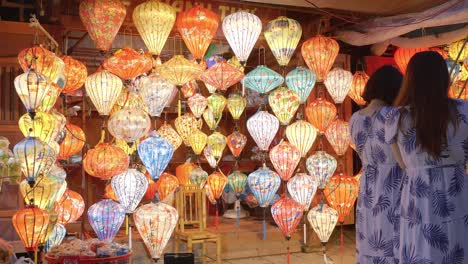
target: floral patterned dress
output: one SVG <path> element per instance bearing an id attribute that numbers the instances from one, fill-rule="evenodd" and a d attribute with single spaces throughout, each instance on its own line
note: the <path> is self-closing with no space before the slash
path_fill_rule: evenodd
<path id="1" fill-rule="evenodd" d="M 391 264 L 398 263 L 394 255 L 398 252 L 399 232 L 399 202 L 403 172 L 393 157 L 390 147 L 385 141 L 384 129 L 386 120 L 380 111 L 376 110 L 370 115 L 365 115 L 360 111 L 354 114 L 350 120 L 351 138 L 363 163 L 363 172 L 360 183 L 356 217 L 356 263 L 363 264 Z"/>
<path id="2" fill-rule="evenodd" d="M 457 125 L 449 124 L 447 135 L 447 143 L 439 157 L 435 159 L 422 150 L 416 143 L 416 134 L 409 108 L 393 108 L 383 109 L 386 113 L 385 139 L 388 144 L 397 143 L 406 167 L 406 175 L 403 179 L 403 185 L 401 197 L 401 214 L 399 259 L 401 264 L 461 264 L 468 263 L 468 177 L 465 171 L 466 162 L 468 158 L 468 101 L 451 100 L 451 104 L 457 107 Z"/>

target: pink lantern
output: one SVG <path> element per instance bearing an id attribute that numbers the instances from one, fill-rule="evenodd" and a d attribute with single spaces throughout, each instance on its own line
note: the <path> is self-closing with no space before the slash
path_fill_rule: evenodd
<path id="1" fill-rule="evenodd" d="M 275 116 L 270 114 L 266 111 L 259 111 L 247 120 L 247 128 L 250 134 L 256 143 L 260 150 L 267 151 L 277 132 L 279 128 L 279 120 Z"/>
<path id="2" fill-rule="evenodd" d="M 331 122 L 325 133 L 327 139 L 330 143 L 337 154 L 337 155 L 342 156 L 345 154 L 347 149 L 350 144 L 351 140 L 350 138 L 349 123 L 343 120 L 339 119 L 335 119 L 335 120 Z"/>
<path id="3" fill-rule="evenodd" d="M 314 178 L 310 176 L 305 173 L 298 173 L 293 177 L 288 180 L 287 187 L 289 193 L 294 200 L 303 206 L 304 211 L 308 211 L 309 208 L 318 186 L 318 181 Z"/>
<path id="4" fill-rule="evenodd" d="M 303 214 L 303 206 L 298 203 L 291 198 L 284 196 L 272 205 L 271 210 L 272 215 L 275 222 L 279 227 L 288 241 L 291 237 L 291 235 L 295 230 L 297 226 L 302 218 Z"/>
<path id="5" fill-rule="evenodd" d="M 299 162 L 301 158 L 301 153 L 298 149 L 288 142 L 283 139 L 279 144 L 272 148 L 269 153 L 270 159 L 275 169 L 280 176 L 282 180 L 287 181 L 291 177 Z"/>
<path id="6" fill-rule="evenodd" d="M 202 115 L 204 111 L 207 106 L 208 102 L 206 98 L 199 93 L 196 93 L 196 94 L 188 98 L 187 103 L 194 116 L 199 119 Z"/>

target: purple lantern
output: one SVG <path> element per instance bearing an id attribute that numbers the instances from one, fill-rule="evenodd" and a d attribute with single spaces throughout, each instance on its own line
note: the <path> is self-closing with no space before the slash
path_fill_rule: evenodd
<path id="1" fill-rule="evenodd" d="M 105 240 L 112 241 L 115 236 L 119 230 L 125 218 L 125 207 L 111 199 L 105 199 L 90 206 L 88 210 L 88 218 L 91 225 L 100 240 Z"/>

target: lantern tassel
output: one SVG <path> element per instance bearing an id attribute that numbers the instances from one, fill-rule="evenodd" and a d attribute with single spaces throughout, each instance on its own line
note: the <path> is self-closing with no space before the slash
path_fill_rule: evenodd
<path id="1" fill-rule="evenodd" d="M 304 220 L 303 226 L 304 240 L 304 245 L 308 244 L 307 243 L 307 229 L 305 221 Z"/>
<path id="2" fill-rule="evenodd" d="M 218 210 L 218 206 L 216 206 L 216 210 L 215 223 L 215 227 L 217 231 L 218 225 L 218 214 L 219 214 Z"/>
<path id="3" fill-rule="evenodd" d="M 326 264 L 328 264 L 328 259 L 326 255 L 326 247 L 325 245 L 327 244 L 323 243 L 322 242 L 322 247 L 324 262 Z"/>
<path id="4" fill-rule="evenodd" d="M 240 207 L 237 203 L 240 201 L 238 199 L 236 202 L 236 227 L 239 228 L 240 228 Z"/>
<path id="5" fill-rule="evenodd" d="M 262 240 L 266 240 L 266 224 L 265 213 L 266 209 L 264 207 L 263 214 L 262 229 L 262 233 L 263 235 Z"/>
<path id="6" fill-rule="evenodd" d="M 178 117 L 182 116 L 181 115 L 181 101 L 179 97 L 178 104 Z"/>
<path id="7" fill-rule="evenodd" d="M 34 250 L 34 263 L 38 263 L 38 254 L 37 250 L 38 249 Z"/>
<path id="8" fill-rule="evenodd" d="M 131 231 L 132 227 L 130 225 L 129 227 L 129 248 L 131 251 L 132 247 L 132 229 Z"/>
<path id="9" fill-rule="evenodd" d="M 287 250 L 287 262 L 286 260 L 287 264 L 290 264 L 290 248 L 288 245 Z"/>
<path id="10" fill-rule="evenodd" d="M 126 215 L 126 219 L 125 217 L 126 225 L 126 235 L 128 235 L 128 230 L 129 232 L 128 228 L 129 230 L 129 218 L 127 213 Z"/>
<path id="11" fill-rule="evenodd" d="M 343 226 L 343 222 L 341 222 L 340 225 L 340 248 L 342 254 L 343 252 L 344 241 Z"/>

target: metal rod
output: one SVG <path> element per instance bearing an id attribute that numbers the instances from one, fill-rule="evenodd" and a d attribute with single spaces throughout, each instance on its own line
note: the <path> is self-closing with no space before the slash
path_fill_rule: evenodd
<path id="1" fill-rule="evenodd" d="M 33 27 L 38 29 L 54 44 L 57 49 L 59 46 L 57 42 L 42 26 L 39 22 L 34 14 L 32 14 L 30 20 L 30 27 Z"/>

